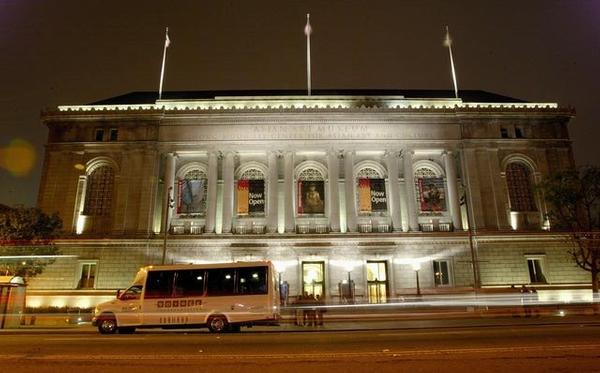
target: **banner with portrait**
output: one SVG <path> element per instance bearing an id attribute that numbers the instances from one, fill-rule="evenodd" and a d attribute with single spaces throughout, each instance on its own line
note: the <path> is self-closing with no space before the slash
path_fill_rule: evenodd
<path id="1" fill-rule="evenodd" d="M 385 187 L 385 179 L 377 179 L 359 178 L 359 213 L 383 212 L 387 211 L 387 199 Z"/>
<path id="2" fill-rule="evenodd" d="M 177 183 L 178 189 L 177 210 L 177 214 L 204 213 L 206 205 L 205 197 L 206 179 L 199 179 L 195 180 L 187 179 L 179 179 Z"/>
<path id="3" fill-rule="evenodd" d="M 421 212 L 438 212 L 445 211 L 446 207 L 444 185 L 444 179 L 437 177 L 432 177 L 428 178 L 418 178 L 417 180 L 419 196 L 420 208 Z"/>
<path id="4" fill-rule="evenodd" d="M 265 213 L 265 187 L 264 180 L 239 180 L 237 186 L 237 215 L 261 215 Z"/>
<path id="5" fill-rule="evenodd" d="M 297 184 L 298 189 L 297 190 L 298 196 L 297 201 L 298 203 L 297 208 L 298 214 L 324 214 L 325 210 L 325 205 L 324 180 L 299 180 Z"/>

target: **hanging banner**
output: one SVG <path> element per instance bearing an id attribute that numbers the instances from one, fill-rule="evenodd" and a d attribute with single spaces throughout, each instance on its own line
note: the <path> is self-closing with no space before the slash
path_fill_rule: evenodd
<path id="1" fill-rule="evenodd" d="M 237 189 L 237 215 L 248 215 L 249 211 L 249 180 L 238 180 Z"/>
<path id="2" fill-rule="evenodd" d="M 324 181 L 320 180 L 314 180 L 308 181 L 298 180 L 298 204 L 297 208 L 298 214 L 324 214 Z"/>
<path id="3" fill-rule="evenodd" d="M 371 198 L 371 190 L 370 179 L 364 178 L 359 178 L 359 212 L 364 214 L 365 213 L 371 213 L 372 209 Z"/>
<path id="4" fill-rule="evenodd" d="M 264 180 L 239 180 L 237 186 L 237 215 L 262 215 L 265 211 L 265 205 Z"/>
<path id="5" fill-rule="evenodd" d="M 446 210 L 445 205 L 444 178 L 419 178 L 417 179 L 419 194 L 420 210 L 424 212 L 440 212 Z"/>
<path id="6" fill-rule="evenodd" d="M 370 190 L 371 210 L 374 212 L 383 212 L 387 211 L 387 199 L 384 179 L 370 179 Z"/>
<path id="7" fill-rule="evenodd" d="M 387 211 L 387 200 L 385 188 L 385 179 L 375 179 L 359 178 L 359 213 L 383 212 Z"/>
<path id="8" fill-rule="evenodd" d="M 249 180 L 248 208 L 249 214 L 252 215 L 261 215 L 265 213 L 265 185 L 264 180 Z"/>
<path id="9" fill-rule="evenodd" d="M 203 213 L 206 205 L 205 197 L 206 179 L 191 180 L 189 179 L 179 179 L 177 184 L 178 186 L 177 213 Z"/>

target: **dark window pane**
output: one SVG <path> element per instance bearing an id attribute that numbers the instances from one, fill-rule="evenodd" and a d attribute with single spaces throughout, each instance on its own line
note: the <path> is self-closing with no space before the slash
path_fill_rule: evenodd
<path id="1" fill-rule="evenodd" d="M 518 138 L 523 138 L 524 136 L 522 128 L 518 127 L 516 127 L 515 130 L 515 137 Z"/>
<path id="2" fill-rule="evenodd" d="M 267 289 L 267 267 L 250 267 L 246 268 L 237 268 L 237 288 L 239 294 L 266 294 L 268 290 Z"/>
<path id="3" fill-rule="evenodd" d="M 174 297 L 185 297 L 202 296 L 204 291 L 204 286 L 205 270 L 183 270 L 177 271 L 177 274 L 175 284 Z"/>
<path id="4" fill-rule="evenodd" d="M 168 298 L 172 296 L 173 284 L 174 279 L 175 271 L 150 271 L 148 275 L 145 298 Z"/>
<path id="5" fill-rule="evenodd" d="M 103 141 L 104 135 L 104 129 L 96 129 L 95 132 L 95 141 Z"/>
<path id="6" fill-rule="evenodd" d="M 117 141 L 118 137 L 118 129 L 112 128 L 109 133 L 109 141 Z"/>
<path id="7" fill-rule="evenodd" d="M 207 272 L 207 294 L 210 296 L 229 295 L 233 295 L 234 291 L 234 269 L 208 269 Z"/>
<path id="8" fill-rule="evenodd" d="M 502 128 L 500 129 L 501 135 L 501 137 L 504 138 L 508 138 L 509 136 L 507 128 Z"/>

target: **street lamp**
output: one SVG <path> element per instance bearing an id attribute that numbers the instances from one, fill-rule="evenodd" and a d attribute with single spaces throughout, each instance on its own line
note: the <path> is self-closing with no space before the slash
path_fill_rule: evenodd
<path id="1" fill-rule="evenodd" d="M 174 199 L 171 196 L 171 192 L 174 188 L 171 186 L 169 186 L 166 198 L 166 205 L 164 217 L 164 233 L 163 242 L 162 259 L 161 264 L 165 264 L 166 257 L 167 243 L 167 239 L 169 228 L 169 216 L 170 210 L 173 206 Z"/>
<path id="2" fill-rule="evenodd" d="M 419 271 L 421 267 L 421 266 L 419 262 L 414 262 L 413 264 L 412 262 L 412 267 L 415 272 L 416 278 L 416 291 L 417 291 L 416 295 L 418 296 L 422 295 L 421 294 L 419 279 Z"/>
<path id="3" fill-rule="evenodd" d="M 474 241 L 474 235 L 476 234 L 474 229 L 474 221 L 472 221 L 472 216 L 468 202 L 467 193 L 466 195 L 467 189 L 463 184 L 463 194 L 460 200 L 460 205 L 465 204 L 465 209 L 467 216 L 468 232 L 469 246 L 471 255 L 471 259 L 473 274 L 473 285 L 475 293 L 481 287 L 481 283 L 479 269 L 479 265 L 477 251 Z"/>

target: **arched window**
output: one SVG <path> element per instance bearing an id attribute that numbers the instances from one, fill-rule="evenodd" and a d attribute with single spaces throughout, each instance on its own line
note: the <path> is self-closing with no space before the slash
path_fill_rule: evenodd
<path id="1" fill-rule="evenodd" d="M 385 180 L 382 174 L 374 168 L 370 167 L 363 167 L 356 173 L 357 192 L 356 194 L 358 210 L 359 214 L 363 214 L 382 213 L 387 211 L 387 197 L 385 185 Z"/>
<path id="2" fill-rule="evenodd" d="M 447 210 L 446 209 L 444 178 L 429 167 L 420 167 L 415 170 L 415 188 L 417 195 L 417 204 L 421 213 L 424 214 L 440 213 Z"/>
<path id="3" fill-rule="evenodd" d="M 297 181 L 297 210 L 298 214 L 325 214 L 325 199 L 324 176 L 318 169 L 309 167 L 303 170 L 298 174 Z"/>
<path id="4" fill-rule="evenodd" d="M 529 167 L 522 163 L 518 162 L 510 162 L 506 168 L 506 178 L 508 189 L 511 211 L 520 212 L 533 211 L 537 211 L 533 194 L 532 181 L 532 176 Z"/>
<path id="5" fill-rule="evenodd" d="M 83 212 L 83 215 L 92 216 L 108 216 L 111 214 L 113 202 L 114 180 L 115 180 L 114 169 L 108 165 L 104 165 L 94 168 L 93 170 L 88 176 L 86 187 L 85 200 Z"/>
<path id="6" fill-rule="evenodd" d="M 237 187 L 237 214 L 241 216 L 262 216 L 265 214 L 266 196 L 265 175 L 263 171 L 257 168 L 247 168 L 239 177 Z"/>
<path id="7" fill-rule="evenodd" d="M 178 180 L 178 185 L 177 214 L 204 214 L 206 210 L 207 200 L 207 175 L 202 169 L 193 169 L 185 173 L 184 177 Z"/>

